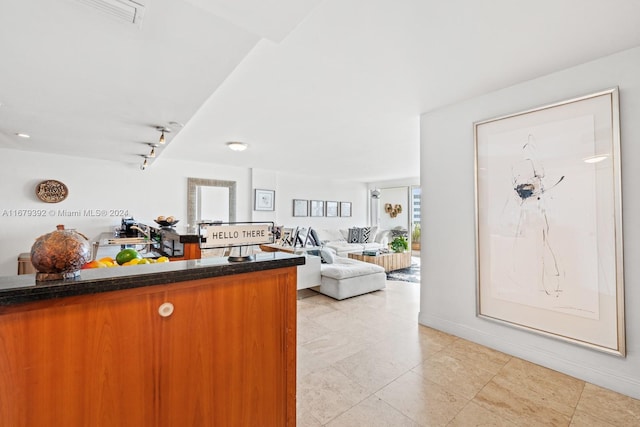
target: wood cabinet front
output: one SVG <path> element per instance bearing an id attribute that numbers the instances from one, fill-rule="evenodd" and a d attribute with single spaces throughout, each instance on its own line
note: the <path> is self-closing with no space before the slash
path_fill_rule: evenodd
<path id="1" fill-rule="evenodd" d="M 0 315 L 0 412 L 2 426 L 136 426 L 295 426 L 295 401 L 296 267 L 279 269 L 55 300 L 6 308 Z"/>

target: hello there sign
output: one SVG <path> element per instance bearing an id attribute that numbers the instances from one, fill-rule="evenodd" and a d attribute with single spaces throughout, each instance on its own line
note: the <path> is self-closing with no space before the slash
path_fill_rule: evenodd
<path id="1" fill-rule="evenodd" d="M 213 248 L 258 245 L 269 243 L 273 243 L 273 223 L 201 223 L 199 225 L 201 240 L 200 248 Z"/>

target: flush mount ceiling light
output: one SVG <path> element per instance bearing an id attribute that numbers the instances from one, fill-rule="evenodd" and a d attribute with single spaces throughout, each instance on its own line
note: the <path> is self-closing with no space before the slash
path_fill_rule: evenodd
<path id="1" fill-rule="evenodd" d="M 16 136 L 27 139 L 30 138 L 30 135 L 23 133 L 22 133 L 19 132 L 15 134 Z"/>
<path id="2" fill-rule="evenodd" d="M 234 151 L 243 151 L 247 149 L 248 148 L 248 144 L 241 142 L 228 142 L 227 144 L 228 148 L 229 148 Z"/>

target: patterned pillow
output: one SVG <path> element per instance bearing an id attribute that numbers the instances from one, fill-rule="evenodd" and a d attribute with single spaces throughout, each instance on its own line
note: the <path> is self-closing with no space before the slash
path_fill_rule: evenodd
<path id="1" fill-rule="evenodd" d="M 361 230 L 360 239 L 358 243 L 368 243 L 370 239 L 371 227 L 364 227 L 359 230 Z"/>
<path id="2" fill-rule="evenodd" d="M 374 226 L 370 228 L 370 231 L 369 238 L 366 243 L 371 243 L 375 242 L 375 240 L 378 230 L 378 226 Z"/>
<path id="3" fill-rule="evenodd" d="M 359 243 L 361 239 L 361 229 L 357 228 L 349 228 L 348 231 L 348 235 L 347 242 L 350 243 Z"/>
<path id="4" fill-rule="evenodd" d="M 348 236 L 347 243 L 368 243 L 371 231 L 371 227 L 365 227 L 359 228 L 358 226 L 353 228 L 349 228 L 348 232 Z"/>

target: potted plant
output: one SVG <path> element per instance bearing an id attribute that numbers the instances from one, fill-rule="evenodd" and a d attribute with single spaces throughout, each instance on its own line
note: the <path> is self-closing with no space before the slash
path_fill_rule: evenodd
<path id="1" fill-rule="evenodd" d="M 408 250 L 409 246 L 407 239 L 403 236 L 398 236 L 393 239 L 390 244 L 390 248 L 395 252 L 404 252 Z"/>
<path id="2" fill-rule="evenodd" d="M 420 246 L 421 228 L 419 223 L 416 223 L 414 226 L 411 237 L 412 243 L 411 245 L 413 250 L 419 251 L 420 250 Z"/>

